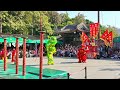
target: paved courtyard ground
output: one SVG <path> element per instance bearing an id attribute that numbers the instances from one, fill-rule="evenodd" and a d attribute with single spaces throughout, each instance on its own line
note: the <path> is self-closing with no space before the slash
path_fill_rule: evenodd
<path id="1" fill-rule="evenodd" d="M 120 60 L 112 60 L 108 59 L 110 60 L 106 59 L 107 60 L 103 59 L 87 59 L 87 63 L 77 63 L 78 59 L 76 58 L 68 58 L 58 57 L 54 57 L 55 63 L 54 65 L 47 65 L 47 57 L 44 57 L 43 62 L 43 68 L 48 68 L 60 70 L 67 71 L 69 74 L 70 72 L 70 77 L 76 79 L 85 79 L 85 72 L 84 68 L 87 67 L 87 79 L 119 79 L 120 77 Z M 39 58 L 33 57 L 35 58 L 27 58 L 27 60 L 26 64 L 30 66 L 39 68 Z M 22 65 L 22 59 L 19 59 L 19 65 Z M 10 62 L 10 60 L 7 61 Z"/>

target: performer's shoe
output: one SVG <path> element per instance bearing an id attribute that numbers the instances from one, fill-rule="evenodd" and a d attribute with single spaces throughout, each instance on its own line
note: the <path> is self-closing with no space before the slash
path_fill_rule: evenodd
<path id="1" fill-rule="evenodd" d="M 51 65 L 49 62 L 48 65 Z"/>
<path id="2" fill-rule="evenodd" d="M 15 62 L 11 62 L 11 64 L 15 64 Z"/>
<path id="3" fill-rule="evenodd" d="M 54 63 L 50 63 L 47 65 L 54 65 Z"/>
<path id="4" fill-rule="evenodd" d="M 54 65 L 54 63 L 51 63 L 51 65 Z"/>

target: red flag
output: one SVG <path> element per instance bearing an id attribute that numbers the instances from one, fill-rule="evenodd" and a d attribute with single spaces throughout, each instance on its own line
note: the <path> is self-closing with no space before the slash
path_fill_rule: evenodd
<path id="1" fill-rule="evenodd" d="M 113 45 L 113 35 L 112 31 L 111 31 L 108 36 L 107 39 L 107 40 L 109 43 L 110 47 L 114 46 Z"/>
<path id="2" fill-rule="evenodd" d="M 113 41 L 113 35 L 112 31 L 108 34 L 107 38 L 106 38 L 109 43 L 112 43 Z"/>
<path id="3" fill-rule="evenodd" d="M 106 40 L 108 35 L 108 28 L 102 35 L 100 38 L 104 40 Z"/>
<path id="4" fill-rule="evenodd" d="M 82 43 L 84 43 L 88 41 L 89 42 L 90 41 L 87 35 L 83 32 L 82 31 L 81 40 L 82 38 Z"/>

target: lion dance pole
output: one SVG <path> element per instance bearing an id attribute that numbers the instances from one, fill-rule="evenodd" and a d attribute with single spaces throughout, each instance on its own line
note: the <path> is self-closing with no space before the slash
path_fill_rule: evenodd
<path id="1" fill-rule="evenodd" d="M 42 17 L 40 17 L 40 49 L 39 47 L 40 56 L 39 54 L 40 60 L 40 67 L 39 67 L 40 69 L 39 74 L 40 72 L 39 76 L 39 79 L 42 79 L 42 73 L 43 61 L 43 43 L 44 35 L 44 31 L 42 31 Z"/>
<path id="2" fill-rule="evenodd" d="M 7 45 L 6 38 L 4 38 L 4 71 L 6 71 L 7 67 L 7 63 L 6 59 L 7 55 Z"/>
<path id="3" fill-rule="evenodd" d="M 18 65 L 19 55 L 19 40 L 18 39 L 20 38 L 16 37 L 16 74 L 18 74 L 18 69 L 19 63 Z"/>
<path id="4" fill-rule="evenodd" d="M 24 37 L 23 40 L 23 72 L 22 73 L 24 77 L 26 74 L 26 37 Z"/>

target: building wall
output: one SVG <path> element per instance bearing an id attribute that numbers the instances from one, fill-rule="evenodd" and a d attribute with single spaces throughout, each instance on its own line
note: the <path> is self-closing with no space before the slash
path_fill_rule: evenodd
<path id="1" fill-rule="evenodd" d="M 64 43 L 73 45 L 77 46 L 75 45 L 80 45 L 81 43 L 81 37 L 80 39 L 81 34 L 79 33 L 65 33 L 67 34 L 62 34 L 63 43 L 66 44 Z"/>

